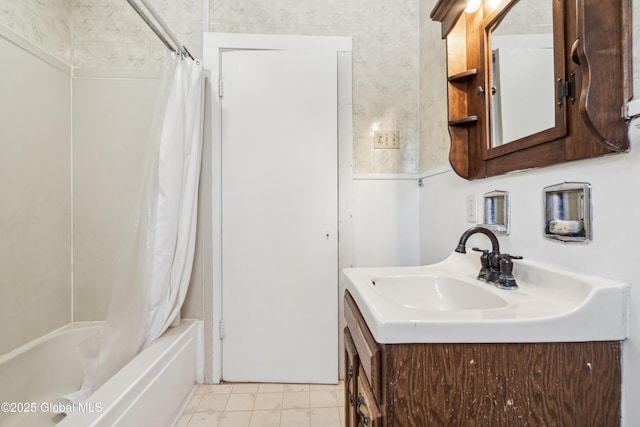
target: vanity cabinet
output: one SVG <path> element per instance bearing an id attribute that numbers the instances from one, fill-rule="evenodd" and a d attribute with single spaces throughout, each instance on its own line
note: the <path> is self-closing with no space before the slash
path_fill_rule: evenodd
<path id="1" fill-rule="evenodd" d="M 611 427 L 620 425 L 621 382 L 620 343 L 616 341 L 595 342 L 547 343 L 422 343 L 381 344 L 376 342 L 349 291 L 345 295 L 345 362 L 346 366 L 345 393 L 346 427 L 373 426 L 377 427 L 474 426 L 604 426 Z"/>

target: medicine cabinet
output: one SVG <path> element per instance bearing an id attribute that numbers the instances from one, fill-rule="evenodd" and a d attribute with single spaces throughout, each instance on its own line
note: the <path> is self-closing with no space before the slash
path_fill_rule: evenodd
<path id="1" fill-rule="evenodd" d="M 626 106 L 632 95 L 630 0 L 475 0 L 475 11 L 470 7 L 474 0 L 438 0 L 431 14 L 431 19 L 441 23 L 442 37 L 446 39 L 448 83 L 448 121 L 451 144 L 449 160 L 456 173 L 467 179 L 475 179 L 613 153 L 628 151 Z"/>

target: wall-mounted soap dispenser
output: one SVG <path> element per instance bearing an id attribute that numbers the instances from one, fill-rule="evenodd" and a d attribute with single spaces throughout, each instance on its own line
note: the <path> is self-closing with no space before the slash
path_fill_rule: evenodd
<path id="1" fill-rule="evenodd" d="M 544 236 L 550 239 L 568 242 L 589 242 L 592 238 L 591 207 L 591 192 L 590 184 L 577 182 L 566 182 L 544 188 L 544 209 L 545 215 Z"/>

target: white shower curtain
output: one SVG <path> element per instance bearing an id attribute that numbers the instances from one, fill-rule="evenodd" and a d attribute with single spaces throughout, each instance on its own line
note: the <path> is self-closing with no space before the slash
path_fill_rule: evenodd
<path id="1" fill-rule="evenodd" d="M 114 285 L 106 324 L 102 336 L 83 343 L 78 349 L 86 376 L 80 391 L 64 397 L 74 403 L 83 400 L 113 375 L 138 353 L 162 334 L 179 314 L 188 288 L 194 255 L 198 188 L 201 161 L 204 99 L 204 77 L 200 62 L 171 53 L 166 55 L 149 143 L 146 178 L 141 190 L 140 204 L 133 215 L 131 231 L 122 251 Z"/>

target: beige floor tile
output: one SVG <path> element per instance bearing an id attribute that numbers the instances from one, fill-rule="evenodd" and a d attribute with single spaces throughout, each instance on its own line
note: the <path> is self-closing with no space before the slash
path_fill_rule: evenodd
<path id="1" fill-rule="evenodd" d="M 197 395 L 193 394 L 186 406 L 184 410 L 185 413 L 190 413 L 195 411 L 203 396 L 204 395 Z"/>
<path id="2" fill-rule="evenodd" d="M 187 427 L 192 415 L 191 413 L 185 413 L 178 419 L 173 427 Z"/>
<path id="3" fill-rule="evenodd" d="M 334 390 L 335 390 L 336 385 L 334 384 L 310 384 L 309 387 L 310 391 L 329 390 L 333 391 Z"/>
<path id="4" fill-rule="evenodd" d="M 225 407 L 225 411 L 250 411 L 253 409 L 256 398 L 256 393 L 247 393 L 245 394 L 230 394 L 229 399 Z"/>
<path id="5" fill-rule="evenodd" d="M 236 412 L 224 412 L 217 427 L 249 427 L 249 425 L 252 413 L 251 411 L 238 411 Z"/>
<path id="6" fill-rule="evenodd" d="M 281 420 L 280 427 L 310 427 L 310 414 L 308 409 L 283 409 L 281 416 Z"/>
<path id="7" fill-rule="evenodd" d="M 303 391 L 299 392 L 285 392 L 283 395 L 283 409 L 304 409 L 310 407 L 310 393 L 307 391 Z"/>
<path id="8" fill-rule="evenodd" d="M 220 412 L 224 411 L 230 396 L 229 394 L 210 394 L 206 395 L 203 395 L 195 411 L 198 412 Z"/>
<path id="9" fill-rule="evenodd" d="M 232 383 L 197 386 L 182 416 L 177 422 L 176 427 L 335 427 L 344 426 L 344 381 L 337 384 L 286 384 L 264 383 L 258 384 Z"/>
<path id="10" fill-rule="evenodd" d="M 278 410 L 282 409 L 283 393 L 257 393 L 255 403 L 253 410 Z"/>
<path id="11" fill-rule="evenodd" d="M 264 384 L 259 384 L 258 391 L 258 393 L 273 393 L 278 392 L 282 393 L 284 390 L 284 384 L 266 383 L 262 383 Z"/>
<path id="12" fill-rule="evenodd" d="M 207 394 L 219 394 L 230 393 L 233 388 L 233 384 L 201 384 L 196 389 L 196 393 Z"/>
<path id="13" fill-rule="evenodd" d="M 253 412 L 250 423 L 250 427 L 280 427 L 281 411 L 279 410 L 272 410 L 262 411 L 258 410 Z"/>
<path id="14" fill-rule="evenodd" d="M 243 394 L 252 393 L 256 393 L 258 392 L 259 384 L 255 383 L 236 383 L 238 384 L 233 384 L 232 394 L 233 393 L 239 393 Z"/>
<path id="15" fill-rule="evenodd" d="M 195 412 L 188 423 L 188 427 L 217 427 L 222 416 L 222 412 Z"/>
<path id="16" fill-rule="evenodd" d="M 311 411 L 310 422 L 311 420 L 311 427 L 341 427 L 340 415 L 338 408 L 312 408 Z"/>
<path id="17" fill-rule="evenodd" d="M 284 392 L 296 392 L 309 391 L 310 384 L 285 384 L 284 387 Z"/>
<path id="18" fill-rule="evenodd" d="M 333 407 L 337 407 L 338 405 L 336 392 L 333 390 L 323 390 L 319 391 L 310 391 L 310 405 L 312 408 Z"/>

